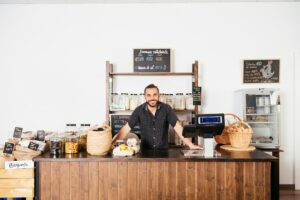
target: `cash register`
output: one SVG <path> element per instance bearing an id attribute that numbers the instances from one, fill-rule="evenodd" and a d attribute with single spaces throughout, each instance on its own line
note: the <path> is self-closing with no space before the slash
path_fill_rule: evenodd
<path id="1" fill-rule="evenodd" d="M 203 143 L 203 150 L 199 150 L 193 151 L 194 156 L 195 155 L 207 157 L 214 157 L 214 136 L 217 135 L 221 134 L 224 128 L 225 124 L 224 120 L 224 116 L 223 112 L 218 114 L 199 114 L 195 115 L 195 123 L 190 125 L 185 125 L 183 128 L 183 136 L 188 138 L 195 137 L 202 137 L 204 142 Z M 187 151 L 184 152 L 185 156 L 187 152 Z"/>

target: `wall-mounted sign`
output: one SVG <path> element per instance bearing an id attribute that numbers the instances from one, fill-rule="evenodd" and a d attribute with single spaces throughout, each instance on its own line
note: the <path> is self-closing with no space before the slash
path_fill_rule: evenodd
<path id="1" fill-rule="evenodd" d="M 16 144 L 13 143 L 5 142 L 5 145 L 3 151 L 4 154 L 12 154 L 12 153 L 14 149 L 14 145 Z"/>
<path id="2" fill-rule="evenodd" d="M 113 114 L 109 117 L 111 117 L 110 123 L 111 121 L 112 134 L 113 136 L 117 134 L 120 129 L 127 123 L 130 117 L 130 115 L 121 115 Z M 136 134 L 140 135 L 141 131 L 140 132 L 140 127 L 138 126 L 136 126 L 130 131 Z"/>
<path id="3" fill-rule="evenodd" d="M 19 127 L 15 127 L 14 133 L 13 136 L 15 138 L 21 138 L 22 134 L 22 132 L 23 128 Z"/>
<path id="4" fill-rule="evenodd" d="M 263 60 L 244 60 L 243 63 L 243 83 L 279 83 L 280 73 L 280 60 L 278 59 L 267 59 Z"/>
<path id="5" fill-rule="evenodd" d="M 193 105 L 201 105 L 201 87 L 199 87 L 193 86 L 192 90 L 193 100 Z"/>
<path id="6" fill-rule="evenodd" d="M 134 72 L 170 72 L 170 59 L 171 50 L 169 49 L 135 49 L 133 50 L 134 66 Z"/>

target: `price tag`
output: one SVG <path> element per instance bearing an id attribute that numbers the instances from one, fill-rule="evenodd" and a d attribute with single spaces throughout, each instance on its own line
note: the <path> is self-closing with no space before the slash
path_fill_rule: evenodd
<path id="1" fill-rule="evenodd" d="M 24 128 L 19 127 L 15 127 L 14 133 L 13 136 L 15 138 L 21 138 L 22 133 L 23 129 Z"/>
<path id="2" fill-rule="evenodd" d="M 28 146 L 29 149 L 36 151 L 38 150 L 39 144 L 32 142 L 30 142 Z"/>
<path id="3" fill-rule="evenodd" d="M 46 140 L 45 139 L 45 131 L 43 130 L 38 130 L 37 133 L 37 140 L 42 141 Z"/>
<path id="4" fill-rule="evenodd" d="M 14 145 L 16 144 L 7 142 L 6 141 L 3 151 L 4 154 L 12 154 L 12 153 L 14 149 Z"/>

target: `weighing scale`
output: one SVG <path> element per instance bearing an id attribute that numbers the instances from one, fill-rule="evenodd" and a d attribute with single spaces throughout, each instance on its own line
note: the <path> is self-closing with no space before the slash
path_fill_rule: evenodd
<path id="1" fill-rule="evenodd" d="M 217 135 L 221 134 L 224 128 L 225 124 L 224 120 L 224 116 L 223 112 L 218 114 L 199 114 L 195 115 L 195 124 L 187 125 L 183 127 L 183 136 L 191 138 L 196 136 L 201 137 L 204 139 L 203 150 L 182 150 L 184 154 L 184 155 L 189 156 L 188 152 L 190 151 L 191 152 L 190 156 L 195 156 L 214 157 L 214 136 Z"/>

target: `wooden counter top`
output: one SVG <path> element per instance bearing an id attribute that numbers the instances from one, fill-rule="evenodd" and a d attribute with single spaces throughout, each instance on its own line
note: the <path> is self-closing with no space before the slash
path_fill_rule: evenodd
<path id="1" fill-rule="evenodd" d="M 239 162 L 239 161 L 243 162 L 260 161 L 273 161 L 277 162 L 278 158 L 272 156 L 266 153 L 259 150 L 256 150 L 252 152 L 231 152 L 221 149 L 217 146 L 216 151 L 220 154 L 216 157 L 211 158 L 199 157 L 185 157 L 181 152 L 181 148 L 170 148 L 167 150 L 144 150 L 133 156 L 127 157 L 115 157 L 110 153 L 105 156 L 93 156 L 86 153 L 71 154 L 57 155 L 50 155 L 50 153 L 46 153 L 33 159 L 33 160 L 38 162 L 45 161 L 75 161 L 77 162 L 92 161 L 102 162 L 131 161 L 135 162 L 140 161 L 160 161 L 169 162 L 178 161 L 176 162 L 185 161 L 183 162 L 190 161 L 235 161 Z"/>

